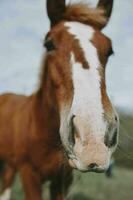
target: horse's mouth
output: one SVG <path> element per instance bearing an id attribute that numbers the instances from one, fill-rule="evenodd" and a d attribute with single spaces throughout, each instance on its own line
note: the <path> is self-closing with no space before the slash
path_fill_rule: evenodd
<path id="1" fill-rule="evenodd" d="M 72 168 L 77 170 L 83 173 L 91 172 L 96 173 L 105 173 L 107 170 L 107 168 L 99 168 L 101 167 L 92 169 L 88 167 L 86 167 L 82 168 L 77 166 L 73 159 L 69 159 L 69 164 Z"/>
<path id="2" fill-rule="evenodd" d="M 91 172 L 96 173 L 105 173 L 107 171 L 103 169 L 93 169 L 95 170 L 91 169 L 87 169 L 89 170 L 79 170 L 83 173 Z"/>

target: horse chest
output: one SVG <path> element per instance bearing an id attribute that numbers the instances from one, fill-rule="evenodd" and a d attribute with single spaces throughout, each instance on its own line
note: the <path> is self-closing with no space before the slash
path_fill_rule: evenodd
<path id="1" fill-rule="evenodd" d="M 45 145 L 47 144 L 34 144 L 33 148 L 31 148 L 30 158 L 33 165 L 40 173 L 43 176 L 47 178 L 56 173 L 60 168 L 62 164 L 63 163 L 65 158 L 64 157 L 63 152 L 60 151 L 56 149 L 48 148 L 49 147 Z"/>

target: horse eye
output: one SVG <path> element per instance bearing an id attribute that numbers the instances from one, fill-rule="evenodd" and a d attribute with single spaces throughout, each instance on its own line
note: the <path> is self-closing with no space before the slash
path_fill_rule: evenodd
<path id="1" fill-rule="evenodd" d="M 55 46 L 52 40 L 47 40 L 44 44 L 45 48 L 46 46 L 47 51 L 50 51 L 55 50 Z"/>

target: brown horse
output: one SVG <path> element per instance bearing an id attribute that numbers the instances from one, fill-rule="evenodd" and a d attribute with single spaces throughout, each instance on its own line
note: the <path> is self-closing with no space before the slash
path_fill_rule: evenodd
<path id="1" fill-rule="evenodd" d="M 42 70 L 40 86 L 34 94 L 28 97 L 11 94 L 5 94 L 0 97 L 0 160 L 5 163 L 5 168 L 2 176 L 3 180 L 1 200 L 9 200 L 10 196 L 10 189 L 15 173 L 19 172 L 25 193 L 26 200 L 41 200 L 41 186 L 44 181 L 51 180 L 51 200 L 63 200 L 70 184 L 72 180 L 72 168 L 85 172 L 93 171 L 94 172 L 103 172 L 108 168 L 111 156 L 117 145 L 118 133 L 118 120 L 117 115 L 106 93 L 105 72 L 105 67 L 109 57 L 113 52 L 110 39 L 101 32 L 106 25 L 111 15 L 113 0 L 100 0 L 98 4 L 97 8 L 91 8 L 87 5 L 83 4 L 78 4 L 65 6 L 65 0 L 47 0 L 48 15 L 51 22 L 51 30 L 47 35 L 44 44 L 47 50 L 42 63 Z"/>

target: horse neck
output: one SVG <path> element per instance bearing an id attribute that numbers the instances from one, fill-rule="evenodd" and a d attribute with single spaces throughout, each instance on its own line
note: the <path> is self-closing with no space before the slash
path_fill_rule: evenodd
<path id="1" fill-rule="evenodd" d="M 41 136 L 43 136 L 45 133 L 45 137 L 47 135 L 50 137 L 54 138 L 55 141 L 59 140 L 59 115 L 57 109 L 55 108 L 55 104 L 53 94 L 53 92 L 50 92 L 49 89 L 44 86 L 44 89 L 42 86 L 41 88 L 37 93 L 35 96 L 34 103 L 34 115 L 37 127 L 40 131 Z"/>

